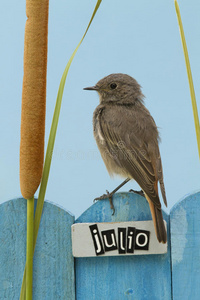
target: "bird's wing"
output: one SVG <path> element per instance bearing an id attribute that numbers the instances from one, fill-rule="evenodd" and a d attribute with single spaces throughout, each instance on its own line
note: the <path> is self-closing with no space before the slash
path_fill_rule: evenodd
<path id="1" fill-rule="evenodd" d="M 163 178 L 163 174 L 162 163 L 160 153 L 159 154 L 159 155 L 157 159 L 156 170 L 157 170 L 158 178 L 160 185 L 161 192 L 162 194 L 163 200 L 166 206 L 167 206 L 167 201 L 165 189 Z"/>
<path id="2" fill-rule="evenodd" d="M 158 191 L 157 184 L 158 180 L 156 172 L 156 168 L 154 166 L 155 163 L 152 158 L 148 148 L 148 142 L 146 139 L 146 135 L 145 131 L 147 132 L 149 128 L 142 128 L 135 120 L 134 116 L 134 112 L 127 113 L 124 120 L 123 119 L 119 112 L 118 119 L 115 115 L 115 118 L 109 118 L 109 111 L 101 114 L 100 127 L 101 125 L 101 132 L 105 139 L 107 148 L 110 154 L 115 161 L 118 166 L 125 169 L 128 174 L 134 179 L 135 179 L 140 186 L 157 208 L 161 207 L 160 201 L 158 195 Z M 126 124 L 122 126 L 123 120 Z"/>

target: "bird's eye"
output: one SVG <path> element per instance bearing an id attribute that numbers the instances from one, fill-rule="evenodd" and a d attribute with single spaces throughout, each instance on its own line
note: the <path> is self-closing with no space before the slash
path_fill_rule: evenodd
<path id="1" fill-rule="evenodd" d="M 115 83 L 111 83 L 110 86 L 111 89 L 115 89 L 117 86 L 117 84 Z"/>

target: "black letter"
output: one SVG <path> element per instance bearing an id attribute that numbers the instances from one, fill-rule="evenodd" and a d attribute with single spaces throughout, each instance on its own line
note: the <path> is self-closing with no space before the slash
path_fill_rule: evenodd
<path id="1" fill-rule="evenodd" d="M 128 227 L 127 242 L 127 253 L 134 253 L 135 239 L 135 227 Z"/>
<path id="2" fill-rule="evenodd" d="M 114 229 L 110 229 L 112 230 L 106 230 L 101 232 L 103 237 L 104 247 L 105 251 L 110 251 L 115 250 L 117 249 L 117 245 L 116 240 L 115 233 Z"/>
<path id="3" fill-rule="evenodd" d="M 126 252 L 126 228 L 118 228 L 118 250 L 119 254 L 125 254 Z"/>
<path id="4" fill-rule="evenodd" d="M 149 240 L 150 232 L 145 230 L 136 230 L 135 245 L 135 250 L 148 250 L 149 248 Z"/>
<path id="5" fill-rule="evenodd" d="M 90 226 L 89 226 L 91 233 L 93 241 L 96 254 L 96 255 L 100 255 L 104 254 L 104 251 L 103 246 L 100 235 L 98 229 L 97 224 L 95 224 Z"/>

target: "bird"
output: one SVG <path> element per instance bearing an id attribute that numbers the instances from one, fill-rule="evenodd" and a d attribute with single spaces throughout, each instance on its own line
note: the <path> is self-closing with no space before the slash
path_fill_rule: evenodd
<path id="1" fill-rule="evenodd" d="M 158 183 L 160 184 L 160 188 L 164 204 L 167 206 L 167 202 L 163 176 L 163 171 L 159 147 L 160 138 L 157 126 L 152 116 L 144 104 L 144 95 L 142 94 L 141 87 L 135 79 L 127 74 L 117 73 L 109 75 L 98 81 L 96 85 L 83 89 L 95 91 L 99 94 L 99 104 L 96 108 L 93 114 L 93 133 L 99 150 L 108 172 L 111 176 L 116 175 L 126 178 L 122 184 L 110 193 L 105 194 L 97 198 L 99 200 L 109 198 L 112 204 L 112 196 L 119 188 L 132 179 L 138 183 L 142 190 L 149 204 L 150 209 L 158 242 L 163 243 L 167 243 L 167 234 L 163 218 L 158 189 Z"/>

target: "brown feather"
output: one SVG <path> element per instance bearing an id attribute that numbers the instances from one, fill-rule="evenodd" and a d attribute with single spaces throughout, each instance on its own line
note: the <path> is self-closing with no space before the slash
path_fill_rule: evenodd
<path id="1" fill-rule="evenodd" d="M 166 243 L 167 241 L 167 235 L 164 223 L 162 214 L 162 210 L 157 208 L 153 203 L 148 197 L 146 194 L 145 196 L 149 204 L 150 209 L 155 230 L 157 238 L 159 242 Z"/>

